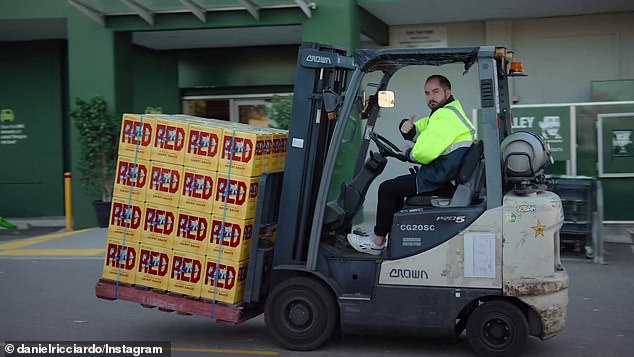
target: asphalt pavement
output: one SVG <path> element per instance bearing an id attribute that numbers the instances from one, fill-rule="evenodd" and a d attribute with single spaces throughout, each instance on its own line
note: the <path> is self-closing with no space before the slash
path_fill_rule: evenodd
<path id="1" fill-rule="evenodd" d="M 100 277 L 106 241 L 106 229 L 92 229 L 68 232 L 60 227 L 31 227 L 18 233 L 0 232 L 0 341 L 23 340 L 50 340 L 57 341 L 80 340 L 127 340 L 144 341 L 167 340 L 172 341 L 172 356 L 212 355 L 217 356 L 277 355 L 293 356 L 298 354 L 278 348 L 271 339 L 261 316 L 237 326 L 220 325 L 207 318 L 161 312 L 124 301 L 107 301 L 95 297 L 95 284 Z M 530 338 L 523 356 L 630 356 L 634 348 L 634 308 L 630 299 L 634 294 L 634 245 L 626 243 L 605 243 L 604 264 L 597 264 L 583 254 L 564 251 L 562 260 L 570 276 L 568 316 L 566 327 L 560 335 L 546 341 Z M 335 338 L 318 351 L 307 352 L 302 354 L 316 356 L 345 356 L 354 355 L 375 356 L 387 354 L 399 356 L 472 356 L 464 334 L 457 342 L 422 338 L 409 338 L 349 336 Z"/>

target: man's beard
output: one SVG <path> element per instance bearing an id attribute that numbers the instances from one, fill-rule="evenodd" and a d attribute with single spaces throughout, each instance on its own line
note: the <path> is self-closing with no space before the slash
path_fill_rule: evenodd
<path id="1" fill-rule="evenodd" d="M 439 102 L 431 101 L 428 102 L 428 107 L 433 110 L 439 108 L 443 106 L 447 103 L 448 98 L 445 98 L 445 99 Z M 432 104 L 433 103 L 436 105 L 432 106 Z"/>

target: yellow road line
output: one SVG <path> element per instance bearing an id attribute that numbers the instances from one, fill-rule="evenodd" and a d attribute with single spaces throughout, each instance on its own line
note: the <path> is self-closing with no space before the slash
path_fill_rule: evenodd
<path id="1" fill-rule="evenodd" d="M 244 350 L 219 349 L 194 348 L 186 348 L 172 347 L 171 351 L 185 352 L 206 353 L 215 353 L 236 354 L 259 355 L 279 355 L 279 352 L 271 351 Z"/>
<path id="2" fill-rule="evenodd" d="M 0 256 L 94 256 L 99 255 L 104 253 L 106 251 L 103 249 L 15 249 L 11 250 L 0 251 Z"/>
<path id="3" fill-rule="evenodd" d="M 83 230 L 55 233 L 42 236 L 8 242 L 4 243 L 0 243 L 0 250 L 18 249 L 40 243 L 48 241 L 54 239 L 62 238 L 70 236 L 90 230 L 91 229 L 83 229 Z"/>

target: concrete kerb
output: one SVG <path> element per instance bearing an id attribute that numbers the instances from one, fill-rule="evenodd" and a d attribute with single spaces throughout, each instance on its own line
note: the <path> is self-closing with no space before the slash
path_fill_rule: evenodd
<path id="1" fill-rule="evenodd" d="M 65 229 L 66 225 L 65 217 L 50 216 L 52 217 L 3 217 L 8 221 L 16 226 L 18 230 L 25 230 L 34 227 L 59 227 L 60 230 Z"/>

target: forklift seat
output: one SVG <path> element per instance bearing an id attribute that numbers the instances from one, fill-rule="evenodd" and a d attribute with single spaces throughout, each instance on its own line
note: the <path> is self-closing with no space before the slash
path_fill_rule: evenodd
<path id="1" fill-rule="evenodd" d="M 484 183 L 484 174 L 483 145 L 482 141 L 476 140 L 468 149 L 463 158 L 455 181 L 455 185 L 449 183 L 450 188 L 444 187 L 436 191 L 422 193 L 418 195 L 406 198 L 405 207 L 408 208 L 427 206 L 431 205 L 437 207 L 464 207 L 469 205 L 473 200 L 478 198 Z"/>

